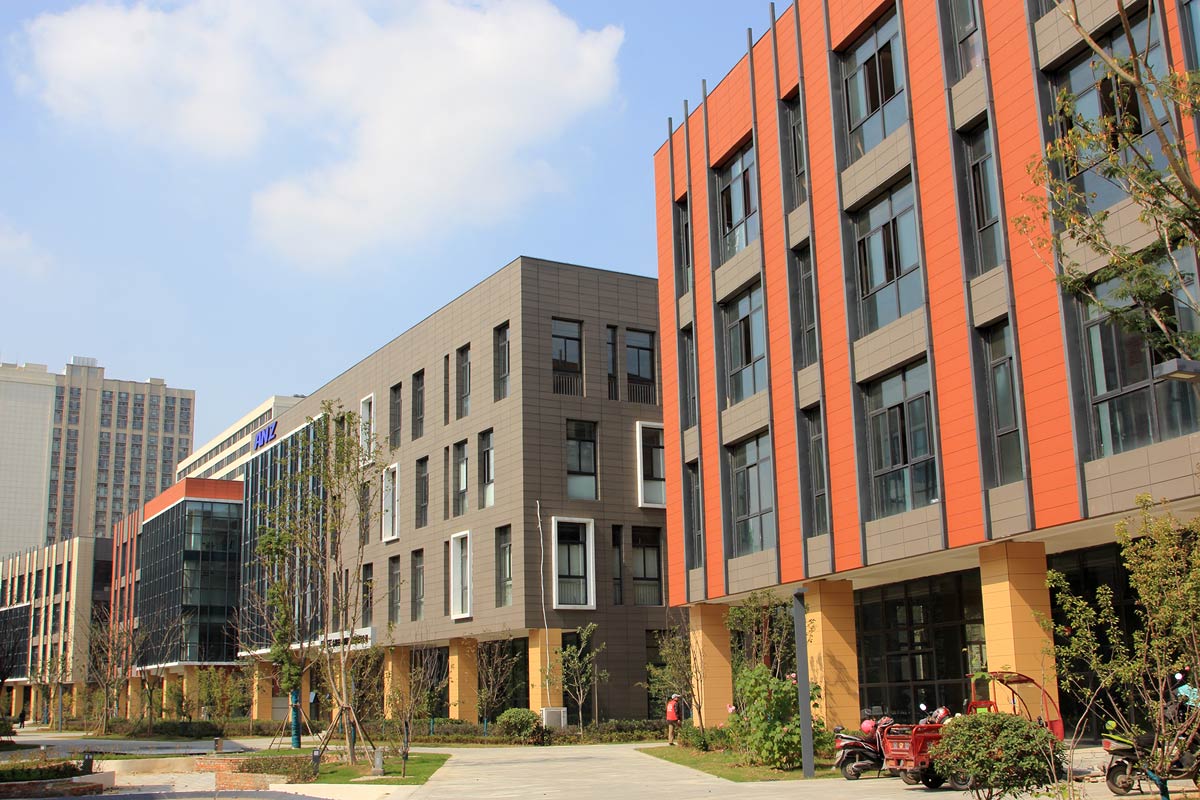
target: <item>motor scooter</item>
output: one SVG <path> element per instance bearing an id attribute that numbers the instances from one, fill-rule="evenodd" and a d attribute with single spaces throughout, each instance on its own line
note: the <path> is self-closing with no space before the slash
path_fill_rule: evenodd
<path id="1" fill-rule="evenodd" d="M 862 735 L 848 733 L 842 725 L 834 727 L 835 741 L 835 767 L 839 769 L 846 780 L 856 780 L 865 772 L 872 771 L 880 773 L 883 769 L 882 735 L 895 722 L 893 718 L 883 714 L 880 709 L 864 709 L 862 711 L 864 718 L 860 728 Z"/>
<path id="2" fill-rule="evenodd" d="M 1106 786 L 1116 796 L 1126 795 L 1136 787 L 1140 793 L 1142 781 L 1148 781 L 1156 786 L 1164 798 L 1168 796 L 1165 782 L 1171 780 L 1190 779 L 1200 787 L 1200 762 L 1195 745 L 1190 749 L 1180 746 L 1165 775 L 1155 774 L 1146 767 L 1146 761 L 1155 743 L 1154 734 L 1143 734 L 1131 738 L 1115 733 L 1116 722 L 1109 720 L 1102 738 L 1102 745 L 1109 758 L 1105 773 Z M 1170 713 L 1186 713 L 1185 707 L 1195 707 L 1197 703 L 1196 689 L 1183 682 L 1174 692 L 1175 698 L 1168 706 Z M 1175 673 L 1176 681 L 1183 681 L 1183 673 Z"/>

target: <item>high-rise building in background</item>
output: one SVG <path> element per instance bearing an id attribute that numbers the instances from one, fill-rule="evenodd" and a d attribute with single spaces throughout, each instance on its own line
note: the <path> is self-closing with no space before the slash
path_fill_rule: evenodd
<path id="1" fill-rule="evenodd" d="M 997 0 L 840 3 L 792 2 L 720 82 L 674 127 L 654 158 L 666 435 L 671 604 L 688 607 L 695 640 L 703 645 L 705 723 L 721 722 L 732 692 L 726 610 L 756 587 L 806 590 L 813 680 L 821 685 L 821 712 L 833 723 L 856 725 L 863 706 L 879 706 L 906 720 L 923 704 L 960 708 L 972 672 L 986 667 L 1024 672 L 1056 689 L 1042 619 L 1051 612 L 1045 572 L 1052 565 L 1085 590 L 1107 583 L 1127 602 L 1112 529 L 1143 493 L 1174 500 L 1177 511 L 1193 514 L 1200 500 L 1200 389 L 1155 373 L 1158 358 L 1146 343 L 1059 287 L 1052 269 L 1013 220 L 1034 211 L 1027 167 L 1064 128 L 1049 119 L 1054 97 L 1065 88 L 1079 95 L 1078 114 L 1116 108 L 1146 131 L 1145 114 L 1093 66 L 1097 59 L 1054 2 Z M 1173 72 L 1196 67 L 1197 2 L 1144 5 L 1133 15 L 1134 39 Z M 1109 214 L 1111 235 L 1133 247 L 1147 240 L 1135 207 L 1102 176 L 1084 168 L 1077 180 Z M 1087 0 L 1079 10 L 1097 43 L 1121 53 L 1116 2 Z M 1187 242 L 1180 263 L 1195 265 Z"/>
<path id="2" fill-rule="evenodd" d="M 162 379 L 152 378 L 144 382 L 107 379 L 95 359 L 74 357 L 62 373 L 50 373 L 43 364 L 0 364 L 0 554 L 11 553 L 78 536 L 107 538 L 117 521 L 174 482 L 176 463 L 192 451 L 195 391 L 168 387 Z"/>

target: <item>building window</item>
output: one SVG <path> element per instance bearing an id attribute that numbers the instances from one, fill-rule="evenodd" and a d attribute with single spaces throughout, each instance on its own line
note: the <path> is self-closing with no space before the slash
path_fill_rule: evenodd
<path id="1" fill-rule="evenodd" d="M 554 566 L 556 577 L 554 595 L 554 608 L 595 608 L 594 573 L 592 566 L 594 562 L 593 521 L 589 519 L 576 519 L 553 517 L 552 521 L 555 540 L 554 557 Z"/>
<path id="2" fill-rule="evenodd" d="M 633 568 L 634 604 L 640 606 L 657 606 L 663 604 L 661 569 L 661 534 L 660 529 L 634 526 L 632 531 L 633 547 Z"/>
<path id="3" fill-rule="evenodd" d="M 880 518 L 928 505 L 938 499 L 931 414 L 929 369 L 927 363 L 923 361 L 898 371 L 868 385 L 866 392 L 874 518 Z"/>
<path id="4" fill-rule="evenodd" d="M 423 610 L 425 589 L 423 549 L 412 551 L 411 558 L 411 621 L 419 621 L 423 619 Z"/>
<path id="5" fill-rule="evenodd" d="M 369 563 L 362 565 L 360 586 L 362 610 L 361 615 L 361 627 L 371 627 L 373 623 L 373 564 Z"/>
<path id="6" fill-rule="evenodd" d="M 510 358 L 510 337 L 509 324 L 506 322 L 494 329 L 493 340 L 494 401 L 499 401 L 506 398 L 509 392 Z"/>
<path id="7" fill-rule="evenodd" d="M 923 300 L 912 182 L 906 182 L 855 216 L 854 226 L 857 243 L 857 252 L 861 334 L 869 333 L 920 307 Z"/>
<path id="8" fill-rule="evenodd" d="M 793 307 L 796 324 L 796 333 L 794 345 L 798 366 L 802 368 L 817 363 L 818 351 L 816 290 L 815 279 L 810 251 L 807 247 L 794 253 L 792 259 L 794 272 L 793 285 Z"/>
<path id="9" fill-rule="evenodd" d="M 1088 371 L 1087 383 L 1091 397 L 1094 458 L 1106 457 L 1196 431 L 1200 426 L 1200 387 L 1189 382 L 1167 379 L 1154 380 L 1153 365 L 1169 357 L 1154 351 L 1143 333 L 1126 329 L 1099 307 L 1088 303 L 1085 307 L 1084 338 Z M 1177 302 L 1168 293 L 1155 304 L 1159 313 L 1187 330 L 1196 330 L 1196 323 L 1185 299 Z M 1175 253 L 1180 270 L 1188 279 L 1189 291 L 1195 291 L 1195 256 L 1191 250 Z M 1096 287 L 1097 296 L 1110 306 L 1119 303 L 1112 295 L 1117 282 L 1111 281 Z"/>
<path id="10" fill-rule="evenodd" d="M 429 482 L 428 475 L 429 458 L 425 457 L 416 461 L 415 476 L 415 528 L 422 528 L 428 524 Z"/>
<path id="11" fill-rule="evenodd" d="M 973 275 L 980 275 L 1003 264 L 1002 226 L 1000 222 L 1000 207 L 999 188 L 989 129 L 985 126 L 966 138 L 966 148 L 970 171 L 970 187 L 973 248 Z"/>
<path id="12" fill-rule="evenodd" d="M 630 329 L 626 331 L 627 395 L 628 401 L 650 404 L 656 404 L 654 333 Z"/>
<path id="13" fill-rule="evenodd" d="M 402 395 L 402 383 L 396 383 L 390 387 L 389 394 L 389 447 L 394 450 L 401 445 Z"/>
<path id="14" fill-rule="evenodd" d="M 450 577 L 451 617 L 455 619 L 465 618 L 471 616 L 471 559 L 469 530 L 453 535 L 450 539 Z"/>
<path id="15" fill-rule="evenodd" d="M 454 444 L 453 449 L 452 477 L 453 485 L 452 512 L 454 516 L 459 516 L 467 512 L 468 467 L 467 440 L 463 441 Z"/>
<path id="16" fill-rule="evenodd" d="M 767 387 L 767 366 L 765 356 L 765 329 L 763 315 L 763 297 L 761 285 L 757 285 L 747 290 L 724 306 L 724 315 L 726 334 L 726 352 L 728 383 L 727 389 L 730 405 L 735 404 Z"/>
<path id="17" fill-rule="evenodd" d="M 507 525 L 496 529 L 496 607 L 504 607 L 511 606 L 513 601 L 512 545 L 511 532 L 511 527 Z"/>
<path id="18" fill-rule="evenodd" d="M 494 432 L 490 429 L 481 433 L 478 438 L 479 458 L 480 507 L 485 508 L 493 506 L 495 502 L 495 462 L 494 439 Z"/>
<path id="19" fill-rule="evenodd" d="M 443 360 L 443 424 L 448 426 L 450 419 L 451 397 L 451 384 L 450 357 L 448 353 Z"/>
<path id="20" fill-rule="evenodd" d="M 907 119 L 907 109 L 904 96 L 903 51 L 899 41 L 898 17 L 893 13 L 887 20 L 876 24 L 842 58 L 849 132 L 849 161 L 853 162 L 872 149 L 900 127 Z"/>
<path id="21" fill-rule="evenodd" d="M 788 179 L 787 194 L 785 199 L 787 210 L 793 210 L 807 200 L 807 183 L 803 119 L 800 98 L 798 95 L 784 102 L 783 118 L 785 145 L 783 149 L 787 162 L 786 166 Z"/>
<path id="22" fill-rule="evenodd" d="M 456 388 L 457 392 L 456 401 L 456 418 L 460 419 L 470 414 L 471 375 L 470 345 L 458 349 L 456 356 L 456 373 L 457 377 Z"/>
<path id="23" fill-rule="evenodd" d="M 619 400 L 619 383 L 617 373 L 617 326 L 608 326 L 606 344 L 606 369 L 608 389 L 608 400 Z"/>
<path id="24" fill-rule="evenodd" d="M 689 326 L 680 332 L 680 348 L 679 352 L 680 370 L 682 374 L 681 389 L 683 394 L 680 409 L 682 428 L 687 430 L 698 423 L 698 412 L 695 341 L 693 328 Z"/>
<path id="25" fill-rule="evenodd" d="M 1190 65 L 1192 69 L 1200 68 L 1200 0 L 1189 0 L 1184 7 L 1184 21 L 1185 39 L 1188 45 L 1188 51 L 1187 55 L 1190 60 Z"/>
<path id="26" fill-rule="evenodd" d="M 675 248 L 674 253 L 676 270 L 675 275 L 677 297 L 681 297 L 693 288 L 693 267 L 691 253 L 690 219 L 687 198 L 674 203 L 674 218 Z"/>
<path id="27" fill-rule="evenodd" d="M 597 495 L 596 423 L 584 421 L 566 420 L 567 438 L 567 496 L 571 499 L 596 499 Z"/>
<path id="28" fill-rule="evenodd" d="M 359 443 L 361 457 L 367 458 L 372 451 L 374 446 L 375 421 L 374 416 L 374 395 L 372 394 L 360 400 L 359 421 Z"/>
<path id="29" fill-rule="evenodd" d="M 583 392 L 582 363 L 582 322 L 552 319 L 552 346 L 553 390 L 554 394 L 581 396 Z"/>
<path id="30" fill-rule="evenodd" d="M 808 443 L 809 525 L 805 532 L 807 537 L 818 536 L 829 533 L 829 515 L 826 482 L 826 463 L 822 417 L 820 408 L 803 411 Z"/>
<path id="31" fill-rule="evenodd" d="M 1010 323 L 1006 320 L 989 327 L 981 332 L 986 349 L 988 362 L 988 381 L 994 462 L 994 485 L 998 486 L 1021 480 L 1023 476 L 1022 454 L 1015 397 L 1012 334 Z"/>
<path id="32" fill-rule="evenodd" d="M 411 403 L 412 425 L 412 437 L 414 441 L 423 435 L 423 428 L 425 404 L 425 392 L 424 369 L 413 374 L 411 382 L 412 399 Z"/>
<path id="33" fill-rule="evenodd" d="M 615 524 L 612 528 L 612 559 L 613 581 L 613 605 L 623 605 L 623 527 Z"/>
<path id="34" fill-rule="evenodd" d="M 398 555 L 388 558 L 388 621 L 389 625 L 399 624 L 400 620 L 401 588 L 401 568 L 400 561 L 401 557 Z"/>
<path id="35" fill-rule="evenodd" d="M 398 508 L 399 502 L 398 479 L 398 465 L 394 464 L 384 469 L 382 477 L 381 524 L 381 538 L 385 541 L 393 540 L 399 538 L 399 519 Z"/>
<path id="36" fill-rule="evenodd" d="M 636 422 L 638 450 L 638 500 L 641 507 L 665 508 L 665 455 L 663 426 L 644 422 Z"/>
<path id="37" fill-rule="evenodd" d="M 773 510 L 773 481 L 771 467 L 771 443 L 769 434 L 765 433 L 729 448 L 732 498 L 734 557 L 761 551 L 776 546 L 776 537 Z"/>
<path id="38" fill-rule="evenodd" d="M 703 508 L 701 499 L 700 475 L 698 462 L 691 462 L 685 465 L 684 484 L 683 483 L 685 552 L 687 567 L 691 569 L 699 567 L 704 563 L 703 534 Z"/>
<path id="39" fill-rule="evenodd" d="M 983 50 L 982 35 L 978 24 L 975 0 L 949 0 L 950 20 L 956 45 L 957 75 L 960 79 L 982 64 Z"/>
<path id="40" fill-rule="evenodd" d="M 723 263 L 758 239 L 758 196 L 753 143 L 749 143 L 724 165 L 716 170 L 720 238 L 719 263 Z"/>

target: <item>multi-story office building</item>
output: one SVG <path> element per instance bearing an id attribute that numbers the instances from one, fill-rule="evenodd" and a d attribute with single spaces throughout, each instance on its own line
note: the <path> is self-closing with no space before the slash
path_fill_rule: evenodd
<path id="1" fill-rule="evenodd" d="M 671 604 L 689 606 L 694 635 L 706 654 L 705 720 L 723 719 L 730 688 L 725 608 L 750 588 L 806 589 L 813 677 L 823 686 L 822 711 L 836 723 L 855 725 L 860 707 L 877 704 L 908 717 L 920 702 L 957 708 L 967 688 L 965 674 L 984 665 L 1027 673 L 1056 691 L 1039 616 L 1050 613 L 1046 565 L 1065 570 L 1083 586 L 1123 582 L 1112 551 L 1113 526 L 1142 492 L 1173 499 L 1184 514 L 1200 506 L 1194 466 L 1200 447 L 1197 388 L 1154 376 L 1155 354 L 1062 289 L 1013 219 L 1030 212 L 1028 166 L 1057 132 L 1048 122 L 1053 96 L 1066 86 L 1083 97 L 1076 110 L 1112 108 L 1114 87 L 1092 70 L 1093 56 L 1054 3 L 991 0 L 837 3 L 796 0 L 693 110 L 655 155 L 661 327 L 670 345 L 663 347 Z M 1196 0 L 1163 3 L 1135 14 L 1138 42 L 1150 42 L 1157 64 L 1194 68 Z M 1078 178 L 1110 211 L 1115 234 L 1135 243 L 1140 232 L 1127 201 L 1088 171 Z M 1118 50 L 1116 5 L 1108 0 L 1080 2 L 1084 22 L 1101 42 Z"/>
<path id="2" fill-rule="evenodd" d="M 268 398 L 243 416 L 207 443 L 197 447 L 191 455 L 181 459 L 176 467 L 176 481 L 186 477 L 219 480 L 237 480 L 243 476 L 244 466 L 255 449 L 255 441 L 264 427 L 269 428 L 269 423 L 278 418 L 280 414 L 298 403 L 303 397 L 299 395 L 287 396 L 274 395 Z"/>
<path id="3" fill-rule="evenodd" d="M 81 704 L 88 679 L 88 645 L 94 608 L 108 602 L 112 569 L 112 542 L 106 539 L 80 537 L 5 557 L 0 564 L 0 656 L 10 670 L 5 687 L 8 693 L 0 705 L 15 717 L 24 709 L 31 720 L 56 718 L 61 686 L 64 716 L 79 716 L 84 710 Z"/>
<path id="4" fill-rule="evenodd" d="M 142 382 L 109 379 L 94 359 L 74 357 L 61 374 L 49 374 L 44 365 L 0 364 L 0 453 L 0 500 L 0 554 L 78 536 L 107 537 L 120 517 L 174 482 L 176 461 L 191 452 L 195 392 L 169 387 L 158 377 Z"/>
<path id="5" fill-rule="evenodd" d="M 185 702 L 198 714 L 198 669 L 209 666 L 233 666 L 237 660 L 237 612 L 243 488 L 241 482 L 184 478 L 125 518 L 114 530 L 112 554 L 112 618 L 131 625 L 134 669 L 146 671 L 151 680 L 178 684 Z M 132 688 L 128 695 L 132 716 L 140 710 L 140 695 Z"/>
<path id="6" fill-rule="evenodd" d="M 476 641 L 510 636 L 525 655 L 519 671 L 528 677 L 514 702 L 534 708 L 563 705 L 561 689 L 542 685 L 547 654 L 587 622 L 598 622 L 597 641 L 607 644 L 599 659 L 612 678 L 596 692 L 601 717 L 642 717 L 648 712 L 644 665 L 653 657 L 654 633 L 666 626 L 662 547 L 664 494 L 656 291 L 654 279 L 520 257 L 337 377 L 279 417 L 273 438 L 264 436 L 245 472 L 246 524 L 243 540 L 243 591 L 265 582 L 256 553 L 259 527 L 266 521 L 280 476 L 288 472 L 326 399 L 359 413 L 383 450 L 379 514 L 365 536 L 362 585 L 370 588 L 357 635 L 386 647 L 388 672 L 405 663 L 413 645 L 442 647 L 450 672 L 448 711 L 457 718 L 476 718 Z M 282 714 L 287 707 L 277 688 L 272 702 L 262 681 L 255 692 L 255 715 Z M 308 598 L 311 616 L 321 613 L 320 598 Z"/>

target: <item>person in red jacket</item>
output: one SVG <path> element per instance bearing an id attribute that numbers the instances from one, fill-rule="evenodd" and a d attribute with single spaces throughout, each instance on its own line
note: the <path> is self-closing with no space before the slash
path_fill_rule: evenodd
<path id="1" fill-rule="evenodd" d="M 680 694 L 672 694 L 666 705 L 666 714 L 668 741 L 669 747 L 674 745 L 675 734 L 680 722 L 679 705 Z"/>

